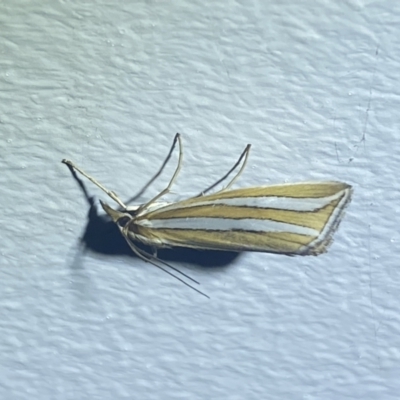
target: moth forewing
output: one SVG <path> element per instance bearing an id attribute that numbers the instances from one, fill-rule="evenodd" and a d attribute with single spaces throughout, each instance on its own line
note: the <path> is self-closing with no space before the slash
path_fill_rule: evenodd
<path id="1" fill-rule="evenodd" d="M 350 200 L 352 191 L 349 185 L 339 182 L 318 182 L 316 183 L 301 183 L 238 189 L 190 199 L 165 206 L 139 216 L 132 222 L 135 232 L 131 232 L 131 237 L 146 238 L 146 242 L 161 243 L 165 246 L 178 246 L 202 249 L 211 249 L 237 251 L 252 251 L 271 252 L 292 255 L 316 255 L 325 251 L 343 215 L 343 211 Z"/>

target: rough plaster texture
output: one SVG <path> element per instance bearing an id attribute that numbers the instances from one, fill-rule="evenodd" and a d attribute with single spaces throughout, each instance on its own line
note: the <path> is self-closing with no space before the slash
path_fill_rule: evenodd
<path id="1" fill-rule="evenodd" d="M 205 4 L 201 1 L 138 1 L 134 2 L 80 1 L 12 1 L 0 3 L 0 204 L 1 208 L 0 313 L 0 399 L 280 399 L 334 400 L 341 399 L 398 399 L 400 395 L 399 137 L 400 3 L 389 1 L 224 1 Z M 81 251 L 79 239 L 85 232 L 89 206 L 82 191 L 60 159 L 68 156 L 126 199 L 135 193 L 158 168 L 178 130 L 184 136 L 185 166 L 170 199 L 196 194 L 228 169 L 247 143 L 253 143 L 251 158 L 238 186 L 307 180 L 336 179 L 354 184 L 355 197 L 328 253 L 316 258 L 296 258 L 247 252 L 221 266 L 209 267 L 169 254 L 175 264 L 201 282 L 201 289 L 211 296 L 210 301 L 124 251 L 107 251 L 115 233 L 96 227 L 87 237 L 88 251 Z M 141 199 L 149 198 L 162 188 L 173 170 L 176 157 Z M 89 196 L 105 198 L 99 190 L 85 181 Z"/>

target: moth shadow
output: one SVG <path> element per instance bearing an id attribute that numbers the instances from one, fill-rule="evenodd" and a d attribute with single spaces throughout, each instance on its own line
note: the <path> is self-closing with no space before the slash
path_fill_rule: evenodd
<path id="1" fill-rule="evenodd" d="M 110 220 L 104 215 L 99 215 L 95 202 L 93 197 L 89 195 L 84 184 L 78 177 L 75 171 L 70 166 L 69 168 L 74 178 L 80 187 L 89 205 L 89 209 L 87 217 L 87 223 L 84 234 L 81 238 L 81 244 L 84 248 L 100 254 L 111 255 L 122 255 L 139 258 L 128 245 L 114 222 Z M 226 267 L 241 254 L 240 252 L 209 250 L 201 250 L 178 247 L 158 250 L 158 258 L 166 262 L 178 262 L 187 263 L 196 266 L 208 268 Z M 137 246 L 148 253 L 152 254 L 151 248 L 138 242 Z"/>
<path id="2" fill-rule="evenodd" d="M 94 198 L 90 198 L 90 207 L 87 218 L 87 223 L 81 242 L 84 247 L 89 250 L 100 254 L 109 255 L 121 255 L 139 258 L 130 248 L 114 222 L 110 221 L 106 215 L 99 215 L 98 210 L 93 199 Z M 179 247 L 158 249 L 157 253 L 157 257 L 166 262 L 174 262 L 185 263 L 204 268 L 211 268 L 226 267 L 241 254 L 237 252 L 210 250 L 201 250 Z M 152 248 L 136 241 L 137 246 L 148 253 L 152 254 Z"/>

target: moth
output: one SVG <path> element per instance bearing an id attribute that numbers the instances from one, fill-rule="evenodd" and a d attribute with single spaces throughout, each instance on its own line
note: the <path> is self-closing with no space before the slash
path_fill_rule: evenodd
<path id="1" fill-rule="evenodd" d="M 157 258 L 156 252 L 157 248 L 176 247 L 230 251 L 253 251 L 275 253 L 290 255 L 318 255 L 326 251 L 350 201 L 352 193 L 352 187 L 346 183 L 333 181 L 295 183 L 232 189 L 231 188 L 246 166 L 251 146 L 247 146 L 234 166 L 225 176 L 197 196 L 173 203 L 160 203 L 159 199 L 169 193 L 181 169 L 183 157 L 183 149 L 180 133 L 176 135 L 163 169 L 177 143 L 179 147 L 178 165 L 167 187 L 145 204 L 134 206 L 126 206 L 115 192 L 109 190 L 69 160 L 64 159 L 62 162 L 83 175 L 108 195 L 120 208 L 113 208 L 100 200 L 103 209 L 116 224 L 133 252 L 146 261 L 165 271 L 200 293 L 205 295 L 179 277 L 164 269 L 161 265 L 165 265 L 180 273 L 177 269 Z M 211 194 L 206 194 L 227 177 L 242 162 L 241 168 L 225 187 Z M 154 249 L 152 255 L 137 246 L 138 241 Z"/>

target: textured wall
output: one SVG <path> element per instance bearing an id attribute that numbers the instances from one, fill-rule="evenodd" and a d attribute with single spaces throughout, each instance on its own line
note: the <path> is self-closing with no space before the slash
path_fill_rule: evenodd
<path id="1" fill-rule="evenodd" d="M 33 1 L 14 0 L 0 3 L 0 219 L 1 223 L 0 298 L 0 399 L 280 399 L 334 400 L 341 399 L 398 399 L 400 390 L 399 143 L 400 4 L 394 2 L 262 1 L 185 2 Z M 237 186 L 309 180 L 340 179 L 355 186 L 354 199 L 328 253 L 316 258 L 299 258 L 253 253 L 217 260 L 215 254 L 167 253 L 166 258 L 202 283 L 200 288 L 211 297 L 209 301 L 164 273 L 130 255 L 119 236 L 92 213 L 87 231 L 89 206 L 82 191 L 60 159 L 68 156 L 126 199 L 136 193 L 161 164 L 176 132 L 182 132 L 185 150 L 185 165 L 169 200 L 196 194 L 228 170 L 248 142 L 253 144 L 250 161 Z M 154 196 L 172 176 L 176 154 L 162 175 L 140 200 Z M 89 196 L 106 197 L 89 182 L 84 182 Z M 79 238 L 84 235 L 89 249 L 82 251 Z"/>

